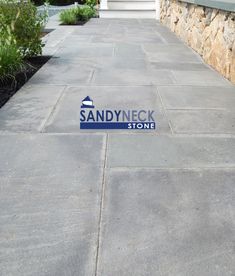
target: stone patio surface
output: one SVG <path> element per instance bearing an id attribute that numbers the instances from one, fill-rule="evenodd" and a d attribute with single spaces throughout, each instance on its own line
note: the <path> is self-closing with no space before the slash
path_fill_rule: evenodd
<path id="1" fill-rule="evenodd" d="M 155 20 L 93 19 L 83 26 L 58 26 L 57 17 L 53 16 L 47 27 L 56 29 L 47 36 L 44 54 L 54 55 L 33 77 L 0 111 L 0 275 L 7 276 L 130 276 L 235 276 L 235 87 L 203 62 L 197 54 L 185 45 L 172 33 Z M 154 131 L 82 131 L 79 127 L 79 117 L 81 102 L 88 94 L 97 106 L 104 109 L 154 109 L 158 128 Z"/>

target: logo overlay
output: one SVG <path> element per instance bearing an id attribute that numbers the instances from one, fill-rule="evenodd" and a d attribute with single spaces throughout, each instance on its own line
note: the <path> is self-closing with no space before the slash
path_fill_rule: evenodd
<path id="1" fill-rule="evenodd" d="M 139 129 L 152 130 L 156 128 L 156 125 L 154 117 L 154 110 L 128 110 L 116 109 L 118 110 L 104 109 L 100 110 L 95 108 L 93 101 L 88 95 L 87 97 L 83 99 L 81 107 L 80 116 L 80 129 Z"/>

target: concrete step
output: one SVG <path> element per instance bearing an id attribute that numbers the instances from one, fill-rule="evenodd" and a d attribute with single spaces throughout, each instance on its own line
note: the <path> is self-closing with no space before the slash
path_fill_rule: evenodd
<path id="1" fill-rule="evenodd" d="M 124 9 L 126 10 L 120 9 L 101 9 L 100 8 L 99 13 L 100 18 L 138 18 L 155 19 L 156 17 L 156 13 L 155 9 L 146 9 L 142 10 L 134 9 Z"/>
<path id="2" fill-rule="evenodd" d="M 148 1 L 142 0 L 144 1 L 128 1 L 118 0 L 120 1 L 114 0 L 115 1 L 111 0 L 112 1 L 108 1 L 108 8 L 112 10 L 114 9 L 121 10 L 154 10 L 155 8 L 155 1 Z"/>

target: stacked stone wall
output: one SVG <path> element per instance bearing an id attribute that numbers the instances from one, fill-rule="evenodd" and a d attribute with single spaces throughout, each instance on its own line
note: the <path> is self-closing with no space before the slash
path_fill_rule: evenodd
<path id="1" fill-rule="evenodd" d="M 235 13 L 216 9 L 208 7 L 200 6 L 175 0 L 161 0 L 160 17 L 161 22 L 168 27 L 190 46 L 202 56 L 204 60 L 218 71 L 224 76 L 235 83 Z"/>

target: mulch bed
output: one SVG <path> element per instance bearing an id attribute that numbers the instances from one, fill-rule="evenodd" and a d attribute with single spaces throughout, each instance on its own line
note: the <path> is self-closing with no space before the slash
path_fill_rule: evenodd
<path id="1" fill-rule="evenodd" d="M 14 79 L 10 78 L 3 80 L 5 81 L 0 81 L 0 108 L 21 88 L 44 64 L 51 58 L 51 57 L 52 56 L 40 56 L 36 57 L 32 57 L 25 60 L 27 64 L 25 70 L 16 74 L 14 77 Z"/>
<path id="2" fill-rule="evenodd" d="M 85 21 L 78 21 L 73 24 L 62 24 L 62 23 L 59 25 L 64 26 L 70 26 L 83 25 L 89 21 L 89 20 Z"/>

